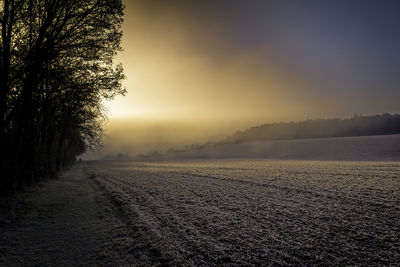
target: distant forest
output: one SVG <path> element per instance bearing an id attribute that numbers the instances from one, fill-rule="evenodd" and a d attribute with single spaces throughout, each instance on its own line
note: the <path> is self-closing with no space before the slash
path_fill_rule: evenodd
<path id="1" fill-rule="evenodd" d="M 124 77 L 122 67 L 114 63 L 113 58 L 120 49 L 124 5 L 120 0 L 2 0 L 0 6 L 0 195 L 37 182 L 42 178 L 55 176 L 58 171 L 75 162 L 77 155 L 84 153 L 87 149 L 100 143 L 101 139 L 103 120 L 105 116 L 102 99 L 110 99 L 125 92 L 121 85 L 121 81 Z"/>
<path id="2" fill-rule="evenodd" d="M 400 115 L 393 115 L 386 113 L 381 115 L 367 116 L 360 116 L 356 115 L 352 118 L 348 119 L 321 119 L 284 123 L 285 122 L 268 124 L 252 127 L 243 131 L 239 131 L 235 133 L 230 137 L 221 142 L 224 143 L 236 143 L 254 141 L 276 140 L 287 139 L 317 138 L 334 137 L 379 135 L 400 134 Z"/>
<path id="3" fill-rule="evenodd" d="M 376 135 L 381 135 L 400 134 L 400 115 L 397 114 L 393 115 L 386 113 L 380 115 L 368 116 L 356 115 L 352 118 L 348 119 L 322 119 L 308 120 L 297 122 L 285 122 L 265 124 L 249 128 L 243 131 L 238 131 L 231 135 L 218 141 L 187 145 L 182 149 L 177 149 L 171 148 L 164 152 L 167 154 L 172 154 L 192 150 L 202 149 L 221 145 L 257 141 L 280 140 L 315 138 L 340 137 Z M 156 157 L 161 155 L 158 151 L 155 151 L 150 155 L 140 157 Z"/>

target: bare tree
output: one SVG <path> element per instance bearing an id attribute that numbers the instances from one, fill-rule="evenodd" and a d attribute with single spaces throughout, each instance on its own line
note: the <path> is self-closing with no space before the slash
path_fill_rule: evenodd
<path id="1" fill-rule="evenodd" d="M 87 147 L 100 142 L 103 114 L 102 99 L 110 99 L 125 92 L 121 85 L 121 81 L 124 77 L 122 67 L 114 63 L 113 59 L 116 53 L 121 50 L 120 43 L 122 34 L 121 27 L 123 15 L 123 6 L 120 0 L 2 0 L 0 12 L 1 35 L 0 42 L 0 111 L 1 187 L 5 191 L 33 183 L 40 177 L 54 174 L 64 166 L 74 161 L 76 156 L 84 152 Z"/>

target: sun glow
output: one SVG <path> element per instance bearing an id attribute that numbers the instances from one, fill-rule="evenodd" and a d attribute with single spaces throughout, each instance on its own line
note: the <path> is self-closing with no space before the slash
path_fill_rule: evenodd
<path id="1" fill-rule="evenodd" d="M 264 118 L 264 120 L 286 120 L 290 118 L 301 118 L 312 113 L 314 109 L 318 108 L 318 104 L 302 90 L 295 92 L 291 89 L 301 87 L 303 82 L 294 75 L 289 80 L 286 73 L 282 70 L 278 59 L 262 50 L 227 51 L 232 48 L 227 47 L 225 53 L 233 55 L 229 57 L 204 50 L 204 47 L 219 47 L 224 46 L 224 41 L 217 29 L 213 30 L 201 28 L 188 19 L 185 27 L 180 26 L 184 18 L 174 17 L 173 13 L 157 19 L 141 11 L 140 7 L 135 9 L 133 4 L 127 3 L 126 20 L 124 25 L 123 52 L 117 56 L 117 61 L 123 63 L 127 79 L 123 82 L 128 91 L 126 97 L 118 97 L 108 105 L 112 118 L 118 117 L 175 118 L 184 118 L 188 119 L 201 118 Z M 325 103 L 324 107 L 330 106 Z"/>

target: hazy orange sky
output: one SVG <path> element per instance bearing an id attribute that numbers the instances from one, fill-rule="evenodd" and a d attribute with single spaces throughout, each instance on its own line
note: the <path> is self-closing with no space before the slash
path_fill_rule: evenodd
<path id="1" fill-rule="evenodd" d="M 387 48 L 399 42 L 398 31 L 397 5 L 391 7 L 390 0 L 381 5 L 374 1 L 340 1 L 232 1 L 126 0 L 125 21 L 123 27 L 123 52 L 118 55 L 117 60 L 123 63 L 127 78 L 125 84 L 128 94 L 107 103 L 111 116 L 108 127 L 109 141 L 115 139 L 117 129 L 134 138 L 146 132 L 159 131 L 160 139 L 170 124 L 191 128 L 195 125 L 204 129 L 193 136 L 192 141 L 229 133 L 234 129 L 264 122 L 289 121 L 317 118 L 348 117 L 356 113 L 369 114 L 400 111 L 398 101 L 400 94 L 398 88 L 399 78 L 393 70 L 398 64 L 399 54 L 397 50 Z M 143 137 L 130 144 L 133 149 L 137 145 L 146 143 Z M 200 132 L 208 133 L 200 136 Z"/>

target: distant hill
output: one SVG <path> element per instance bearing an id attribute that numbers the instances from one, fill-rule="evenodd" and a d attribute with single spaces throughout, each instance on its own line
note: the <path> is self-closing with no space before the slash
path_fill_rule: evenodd
<path id="1" fill-rule="evenodd" d="M 347 137 L 315 138 L 286 140 L 277 140 L 261 141 L 237 143 L 233 143 L 183 151 L 178 153 L 168 154 L 164 155 L 163 159 L 171 160 L 180 159 L 267 159 L 290 160 L 322 160 L 345 161 L 400 161 L 400 134 L 395 135 L 381 135 L 369 136 Z"/>
<path id="2" fill-rule="evenodd" d="M 353 160 L 371 159 L 380 160 L 400 160 L 400 114 L 385 114 L 369 116 L 356 115 L 348 119 L 324 119 L 308 120 L 297 122 L 286 122 L 265 124 L 249 128 L 243 131 L 239 131 L 228 137 L 216 142 L 209 142 L 201 144 L 191 144 L 182 149 L 171 148 L 163 153 L 155 152 L 146 156 L 142 155 L 136 158 L 215 158 L 248 157 L 275 158 L 312 159 L 323 158 L 335 160 L 347 158 Z M 386 137 L 381 135 L 392 135 Z"/>
<path id="3" fill-rule="evenodd" d="M 400 134 L 400 115 L 396 114 L 394 115 L 386 113 L 385 114 L 370 116 L 355 116 L 349 119 L 325 119 L 309 120 L 297 122 L 264 124 L 259 126 L 252 127 L 243 131 L 238 131 L 231 136 L 221 141 L 220 144 L 231 143 L 238 143 L 254 141 L 283 140 L 313 138 L 339 137 L 360 136 L 385 135 Z"/>

